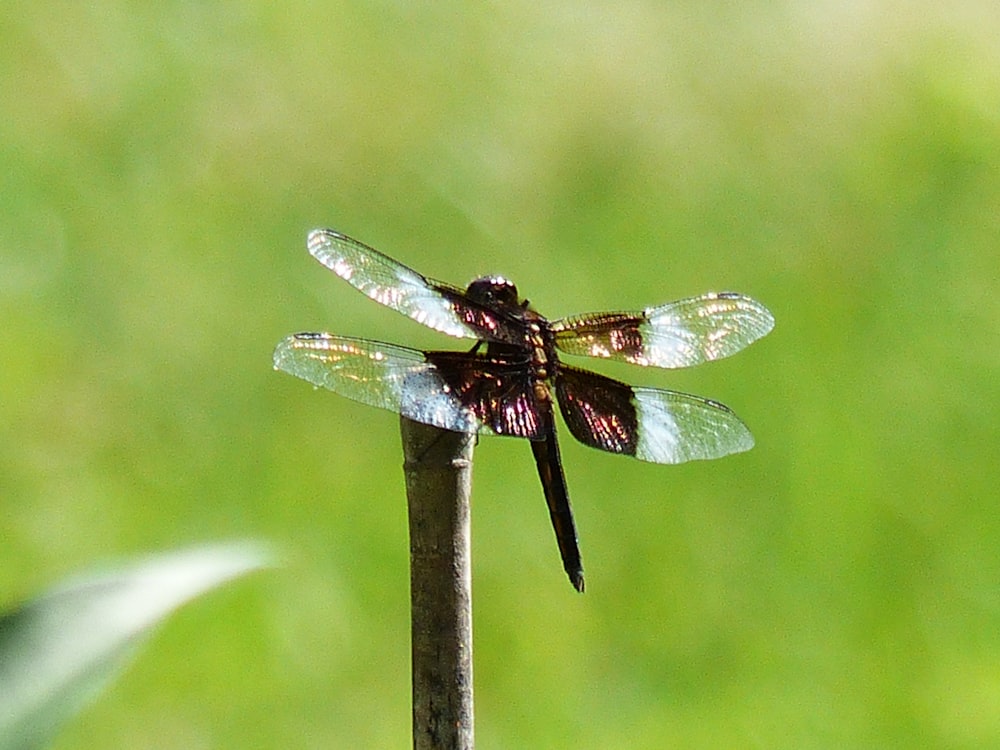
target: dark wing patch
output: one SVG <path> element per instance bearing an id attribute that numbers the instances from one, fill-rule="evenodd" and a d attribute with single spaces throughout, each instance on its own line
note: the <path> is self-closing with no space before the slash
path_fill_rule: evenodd
<path id="1" fill-rule="evenodd" d="M 437 373 L 445 382 L 450 392 L 493 434 L 534 439 L 540 439 L 544 434 L 540 408 L 527 356 L 515 360 L 491 355 L 479 356 L 461 352 L 426 352 L 427 361 L 434 365 Z"/>
<path id="2" fill-rule="evenodd" d="M 589 446 L 612 453 L 636 455 L 639 425 L 632 398 L 633 390 L 623 383 L 595 373 L 561 365 L 555 381 L 556 394 L 560 409 L 572 435 L 579 441 Z"/>

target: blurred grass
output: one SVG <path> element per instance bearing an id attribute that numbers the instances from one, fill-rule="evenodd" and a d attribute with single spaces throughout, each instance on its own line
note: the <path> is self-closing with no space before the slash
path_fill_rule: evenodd
<path id="1" fill-rule="evenodd" d="M 563 578 L 526 445 L 496 439 L 479 445 L 474 495 L 477 728 L 481 747 L 995 747 L 1000 741 L 1000 516 L 995 512 L 998 433 L 1000 174 L 1000 23 L 990 3 L 827 6 L 811 4 L 517 4 L 470 9 L 458 4 L 9 3 L 0 37 L 0 348 L 0 584 L 9 602 L 99 558 L 231 537 L 268 537 L 288 550 L 287 570 L 183 611 L 121 683 L 62 737 L 58 747 L 399 747 L 409 743 L 406 537 L 396 421 L 270 371 L 270 350 L 282 335 L 318 329 L 433 347 L 450 343 L 359 297 L 305 254 L 306 231 L 334 225 L 427 274 L 459 284 L 482 272 L 504 272 L 545 315 L 637 307 L 716 288 L 743 290 L 770 305 L 779 323 L 772 336 L 734 359 L 678 374 L 599 368 L 634 382 L 686 390 L 726 401 L 752 426 L 759 445 L 752 453 L 713 463 L 655 468 L 563 442 L 588 574 L 588 594 L 577 598 Z"/>

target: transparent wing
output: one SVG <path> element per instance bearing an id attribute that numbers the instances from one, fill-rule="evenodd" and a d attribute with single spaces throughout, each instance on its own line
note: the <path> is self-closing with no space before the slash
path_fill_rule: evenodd
<path id="1" fill-rule="evenodd" d="M 561 411 L 572 434 L 582 443 L 605 451 L 633 456 L 644 461 L 672 464 L 699 459 L 712 459 L 753 448 L 753 437 L 742 421 L 727 407 L 717 402 L 684 393 L 650 388 L 634 388 L 615 380 L 593 373 L 563 366 L 556 380 L 556 392 Z"/>
<path id="2" fill-rule="evenodd" d="M 416 421 L 456 432 L 474 432 L 483 428 L 476 414 L 451 393 L 450 388 L 436 367 L 428 362 L 423 352 L 383 343 L 322 333 L 301 333 L 287 337 L 279 343 L 274 352 L 274 368 L 280 370 L 359 402 L 400 413 Z"/>
<path id="3" fill-rule="evenodd" d="M 460 338 L 485 339 L 515 343 L 519 341 L 518 332 L 510 329 L 510 323 L 504 315 L 470 301 L 461 290 L 448 284 L 429 279 L 378 251 L 352 238 L 329 229 L 316 229 L 308 235 L 308 251 L 321 263 L 371 299 L 399 312 L 414 320 L 435 330 Z"/>
<path id="4" fill-rule="evenodd" d="M 754 446 L 754 439 L 746 425 L 726 406 L 718 402 L 684 393 L 648 388 L 635 388 L 634 393 L 636 408 L 641 426 L 636 455 L 638 459 L 659 463 L 679 463 L 700 459 L 712 459 L 749 450 Z"/>
<path id="5" fill-rule="evenodd" d="M 585 314 L 555 321 L 552 325 L 557 346 L 566 353 L 602 358 L 610 358 L 644 366 L 667 368 L 682 368 L 730 356 L 770 332 L 774 325 L 773 315 L 760 303 L 742 294 L 723 292 L 678 300 L 639 312 Z"/>

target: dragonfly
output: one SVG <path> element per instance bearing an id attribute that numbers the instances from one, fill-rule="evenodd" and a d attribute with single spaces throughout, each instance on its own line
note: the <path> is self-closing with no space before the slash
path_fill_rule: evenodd
<path id="1" fill-rule="evenodd" d="M 514 283 L 502 276 L 481 276 L 463 288 L 429 278 L 359 241 L 332 229 L 317 229 L 308 234 L 308 250 L 316 260 L 369 298 L 443 334 L 476 342 L 468 351 L 426 351 L 368 339 L 317 332 L 296 333 L 283 339 L 274 350 L 274 368 L 364 404 L 389 410 L 418 422 L 451 431 L 523 438 L 530 442 L 565 572 L 576 591 L 584 591 L 584 570 L 556 432 L 556 404 L 571 435 L 586 446 L 654 463 L 675 464 L 698 459 L 713 459 L 748 450 L 755 444 L 749 429 L 731 409 L 717 401 L 676 391 L 635 386 L 562 362 L 560 353 L 666 369 L 683 368 L 728 357 L 766 335 L 774 326 L 774 317 L 762 303 L 734 291 L 707 293 L 632 312 L 594 312 L 553 320 L 546 319 L 521 298 Z"/>

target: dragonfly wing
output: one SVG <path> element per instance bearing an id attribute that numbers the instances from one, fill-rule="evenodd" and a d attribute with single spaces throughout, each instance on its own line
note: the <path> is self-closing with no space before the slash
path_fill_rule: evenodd
<path id="1" fill-rule="evenodd" d="M 322 333 L 299 333 L 280 341 L 274 353 L 275 368 L 359 402 L 399 413 L 415 421 L 454 431 L 473 432 L 537 439 L 542 435 L 540 411 L 527 363 L 461 352 L 424 352 L 381 342 Z"/>
<path id="2" fill-rule="evenodd" d="M 308 250 L 321 263 L 371 299 L 433 329 L 455 337 L 516 343 L 523 339 L 523 332 L 506 314 L 470 300 L 461 289 L 426 277 L 359 241 L 329 229 L 318 229 L 309 233 Z"/>
<path id="3" fill-rule="evenodd" d="M 322 333 L 302 333 L 287 337 L 279 343 L 274 353 L 275 368 L 364 404 L 400 413 L 413 420 L 444 429 L 461 432 L 487 431 L 475 413 L 451 392 L 446 381 L 436 366 L 420 351 L 383 343 Z"/>
<path id="4" fill-rule="evenodd" d="M 556 380 L 556 393 L 560 408 L 571 432 L 580 442 L 605 451 L 633 456 L 644 461 L 672 464 L 699 459 L 711 459 L 748 450 L 754 445 L 753 438 L 747 427 L 729 408 L 718 402 L 679 392 L 650 388 L 634 388 L 618 381 L 594 373 L 562 366 Z"/>
<path id="5" fill-rule="evenodd" d="M 667 368 L 682 368 L 730 356 L 767 334 L 774 326 L 774 317 L 762 304 L 744 295 L 724 291 L 675 301 L 639 312 L 585 314 L 556 321 L 552 324 L 557 346 L 566 353 L 603 358 L 609 358 L 644 366 Z"/>

